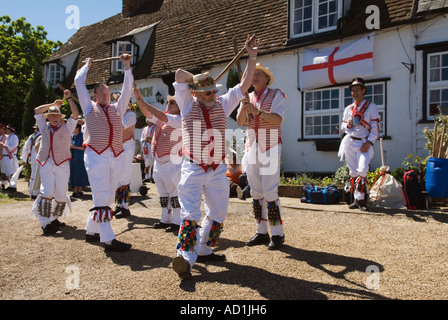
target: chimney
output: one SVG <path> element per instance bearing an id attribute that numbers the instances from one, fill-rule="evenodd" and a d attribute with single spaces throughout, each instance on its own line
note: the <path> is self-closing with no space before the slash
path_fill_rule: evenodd
<path id="1" fill-rule="evenodd" d="M 134 16 L 140 14 L 146 14 L 153 13 L 159 11 L 163 3 L 163 0 L 123 0 L 122 11 L 123 17 L 126 18 Z"/>

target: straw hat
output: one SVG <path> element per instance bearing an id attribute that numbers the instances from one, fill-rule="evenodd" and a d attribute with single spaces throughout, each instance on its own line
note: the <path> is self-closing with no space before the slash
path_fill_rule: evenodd
<path id="1" fill-rule="evenodd" d="M 257 63 L 256 66 L 256 70 L 259 70 L 263 72 L 268 78 L 267 87 L 268 85 L 268 87 L 272 85 L 274 81 L 274 76 L 270 69 L 264 66 L 261 63 Z"/>
<path id="2" fill-rule="evenodd" d="M 64 117 L 65 119 L 65 115 L 63 115 L 58 107 L 57 107 L 54 106 L 49 108 L 48 112 L 44 113 L 45 118 L 49 118 L 47 117 L 51 114 L 60 115 L 62 120 Z"/>
<path id="3" fill-rule="evenodd" d="M 195 92 L 206 92 L 214 90 L 222 86 L 221 84 L 216 84 L 214 80 L 209 74 L 208 72 L 196 75 L 193 76 L 193 83 L 190 87 L 190 91 Z"/>

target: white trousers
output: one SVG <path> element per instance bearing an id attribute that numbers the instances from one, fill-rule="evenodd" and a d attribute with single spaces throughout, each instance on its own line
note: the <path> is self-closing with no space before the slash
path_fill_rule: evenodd
<path id="1" fill-rule="evenodd" d="M 6 175 L 7 179 L 9 183 L 10 187 L 16 188 L 16 182 L 11 179 L 12 175 L 17 171 L 19 167 L 17 155 L 14 154 L 11 160 L 8 155 L 4 155 L 3 159 L 1 161 L 2 165 L 1 168 L 1 172 Z M 5 181 L 1 183 L 5 185 L 6 179 Z"/>
<path id="2" fill-rule="evenodd" d="M 174 164 L 171 162 L 166 162 L 162 163 L 156 160 L 154 165 L 154 169 L 153 176 L 157 189 L 159 197 L 168 197 L 168 207 L 162 208 L 162 212 L 161 221 L 163 223 L 180 225 L 180 216 L 181 208 L 172 208 L 171 198 L 178 197 L 178 186 L 181 179 L 181 164 Z"/>
<path id="3" fill-rule="evenodd" d="M 31 158 L 30 160 L 31 172 L 29 183 L 29 195 L 32 196 L 37 196 L 39 193 L 39 191 L 35 189 L 34 188 L 34 183 L 36 176 L 37 171 L 40 164 L 37 162 L 35 158 Z"/>
<path id="4" fill-rule="evenodd" d="M 155 162 L 153 155 L 152 157 L 151 144 L 149 143 L 144 144 L 145 147 L 146 145 L 148 152 L 148 154 L 143 154 L 143 158 L 145 166 L 145 169 L 146 167 L 148 171 L 145 175 L 145 179 L 149 179 L 152 178 L 151 168 L 154 166 L 154 162 Z"/>
<path id="5" fill-rule="evenodd" d="M 120 179 L 119 186 L 129 185 L 131 183 L 132 173 L 132 163 L 135 151 L 135 140 L 132 139 L 127 141 L 123 145 L 124 150 L 117 158 L 118 163 L 119 161 L 121 175 Z"/>
<path id="6" fill-rule="evenodd" d="M 66 202 L 66 194 L 68 190 L 68 184 L 70 173 L 70 166 L 68 161 L 65 162 L 58 166 L 56 166 L 51 158 L 44 164 L 46 165 L 40 167 L 41 181 L 41 185 L 40 192 L 43 197 L 48 198 L 53 198 L 59 202 Z"/>
<path id="7" fill-rule="evenodd" d="M 256 221 L 257 229 L 257 233 L 263 234 L 267 234 L 269 227 L 272 235 L 284 236 L 284 231 L 283 224 L 270 225 L 268 228 L 268 220 L 267 203 L 275 201 L 281 213 L 279 196 L 278 195 L 278 188 L 280 181 L 280 163 L 281 147 L 280 145 L 269 150 L 264 154 L 260 155 L 251 151 L 247 155 L 251 157 L 247 160 L 246 171 L 248 182 L 251 188 L 251 195 L 254 200 L 259 200 L 262 208 L 262 219 Z M 254 144 L 251 149 L 256 148 Z"/>
<path id="8" fill-rule="evenodd" d="M 369 148 L 368 152 L 364 153 L 360 151 L 361 147 L 365 142 L 365 140 L 358 140 L 350 139 L 347 143 L 345 149 L 345 157 L 347 164 L 349 168 L 350 176 L 354 178 L 361 177 L 367 177 L 370 162 L 374 155 L 374 150 L 372 146 Z M 355 187 L 354 194 L 354 200 L 365 200 L 365 192 L 361 192 Z M 367 184 L 365 187 L 367 188 Z"/>
<path id="9" fill-rule="evenodd" d="M 86 148 L 84 155 L 84 159 L 92 193 L 94 207 L 110 207 L 114 202 L 116 189 L 118 188 L 122 169 L 120 164 L 110 148 L 108 149 L 100 155 L 99 155 L 90 148 Z M 98 222 L 93 220 L 95 211 L 91 211 L 87 220 L 86 229 L 87 234 L 91 234 L 100 233 L 100 242 L 107 242 L 115 239 L 115 236 L 111 226 L 110 221 Z"/>
<path id="10" fill-rule="evenodd" d="M 40 195 L 36 199 L 33 206 L 33 210 L 32 210 L 43 228 L 53 221 L 60 217 L 52 215 L 48 217 L 43 217 L 38 214 L 38 206 L 41 206 L 42 197 L 54 200 L 51 200 L 51 214 L 56 210 L 57 203 L 65 203 L 67 207 L 71 208 L 70 199 L 66 194 L 68 189 L 68 184 L 70 173 L 70 168 L 68 160 L 57 167 L 51 158 L 45 163 L 45 165 L 39 168 L 42 176 L 41 179 Z M 64 212 L 65 215 L 66 210 Z"/>
<path id="11" fill-rule="evenodd" d="M 196 261 L 198 255 L 208 255 L 213 252 L 211 247 L 206 244 L 213 222 L 224 223 L 227 213 L 229 194 L 229 181 L 225 174 L 227 167 L 223 163 L 214 171 L 210 168 L 206 173 L 201 166 L 190 162 L 185 159 L 182 164 L 182 173 L 181 180 L 178 187 L 179 196 L 179 200 L 181 207 L 181 221 L 188 220 L 192 220 L 198 222 L 202 216 L 201 209 L 202 199 L 202 195 L 204 195 L 205 216 L 201 223 L 201 228 L 198 229 L 197 240 L 197 244 L 194 248 L 194 251 L 189 251 L 177 250 L 177 254 L 182 256 L 193 266 Z"/>
<path id="12" fill-rule="evenodd" d="M 118 163 L 120 164 L 121 170 L 120 169 L 121 176 L 118 187 L 130 185 L 132 176 L 132 163 L 135 151 L 135 141 L 136 140 L 132 139 L 127 141 L 123 144 L 124 151 L 121 153 L 117 159 Z M 121 203 L 117 203 L 117 205 L 128 209 L 129 204 L 126 202 Z"/>

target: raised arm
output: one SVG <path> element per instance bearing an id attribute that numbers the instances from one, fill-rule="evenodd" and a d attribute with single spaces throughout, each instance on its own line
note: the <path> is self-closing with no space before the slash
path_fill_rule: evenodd
<path id="1" fill-rule="evenodd" d="M 175 77 L 175 81 L 178 83 L 186 83 L 193 84 L 193 76 L 195 76 L 191 73 L 182 69 L 178 69 L 176 72 Z"/>
<path id="2" fill-rule="evenodd" d="M 242 77 L 241 80 L 240 84 L 241 90 L 244 94 L 248 92 L 248 91 L 251 86 L 255 70 L 257 56 L 258 54 L 260 41 L 258 40 L 260 39 L 256 39 L 254 45 L 249 42 L 250 38 L 248 35 L 245 45 L 246 51 L 247 51 L 249 55 L 249 59 Z"/>
<path id="3" fill-rule="evenodd" d="M 84 115 L 87 115 L 90 110 L 92 102 L 91 101 L 90 95 L 85 84 L 88 72 L 93 60 L 91 58 L 87 58 L 85 64 L 77 73 L 75 77 L 75 86 L 77 91 L 80 104 Z"/>
<path id="4" fill-rule="evenodd" d="M 165 123 L 169 120 L 165 113 L 144 101 L 138 88 L 134 87 L 134 96 L 136 99 L 141 111 L 146 118 L 151 119 L 153 116 Z"/>
<path id="5" fill-rule="evenodd" d="M 56 100 L 52 103 L 39 106 L 34 109 L 35 110 L 35 114 L 41 114 L 45 113 L 49 109 L 54 106 L 58 107 L 60 109 L 62 105 L 62 100 L 58 100 L 60 99 Z"/>
<path id="6" fill-rule="evenodd" d="M 125 67 L 125 75 L 124 79 L 120 98 L 118 102 L 118 108 L 122 113 L 124 115 L 128 107 L 129 102 L 132 97 L 134 80 L 131 68 L 131 56 L 128 54 L 123 54 L 119 57 L 121 61 Z"/>
<path id="7" fill-rule="evenodd" d="M 71 111 L 71 118 L 78 121 L 79 113 L 78 109 L 71 96 L 71 94 L 70 90 L 65 90 L 64 93 L 64 99 L 68 101 Z"/>

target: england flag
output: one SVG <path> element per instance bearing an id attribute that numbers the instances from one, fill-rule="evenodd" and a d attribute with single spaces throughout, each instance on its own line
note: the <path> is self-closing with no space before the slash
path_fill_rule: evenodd
<path id="1" fill-rule="evenodd" d="M 300 88 L 301 91 L 309 90 L 351 81 L 354 77 L 366 77 L 374 75 L 373 53 L 374 43 L 374 32 L 360 39 L 342 46 L 320 49 L 305 49 L 301 57 Z"/>

